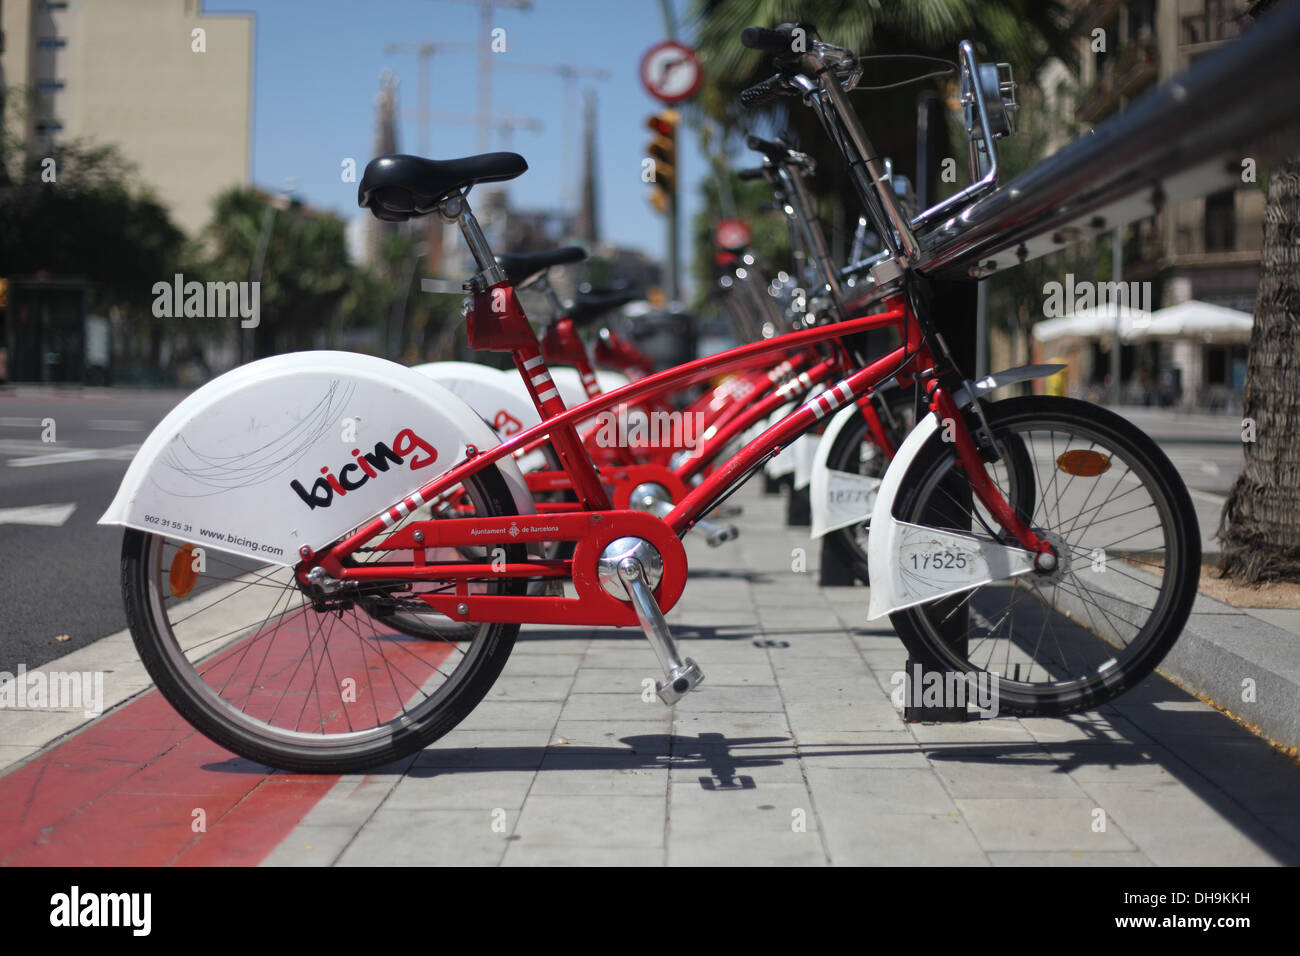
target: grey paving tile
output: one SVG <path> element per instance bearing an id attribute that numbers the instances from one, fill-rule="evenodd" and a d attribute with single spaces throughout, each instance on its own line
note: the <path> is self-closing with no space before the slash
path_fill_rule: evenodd
<path id="1" fill-rule="evenodd" d="M 520 816 L 515 834 L 523 846 L 545 845 L 565 847 L 663 847 L 666 810 L 665 801 L 661 796 L 627 795 L 550 795 L 538 794 L 530 797 Z"/>
<path id="2" fill-rule="evenodd" d="M 572 867 L 647 867 L 664 865 L 664 851 L 657 847 L 580 847 L 533 845 L 518 841 L 510 841 L 502 866 Z"/>
<path id="3" fill-rule="evenodd" d="M 389 816 L 401 810 L 452 810 L 481 811 L 485 816 L 497 808 L 516 809 L 521 807 L 536 774 L 529 770 L 514 771 L 491 768 L 416 768 L 401 780 L 377 811 L 376 816 Z"/>
<path id="4" fill-rule="evenodd" d="M 955 814 L 906 814 L 872 813 L 868 819 L 855 819 L 842 813 L 824 814 L 824 835 L 834 865 L 861 866 L 988 866 L 987 856 L 961 818 Z"/>
<path id="5" fill-rule="evenodd" d="M 1148 867 L 1154 866 L 1150 859 L 1139 851 L 1105 851 L 1095 852 L 1073 851 L 994 851 L 987 854 L 990 862 L 997 866 L 1032 867 Z"/>
<path id="6" fill-rule="evenodd" d="M 721 860 L 728 866 L 749 867 L 825 866 L 827 861 L 819 834 L 814 831 L 799 833 L 775 830 L 768 832 L 723 831 L 671 833 L 667 857 L 670 866 L 718 866 Z"/>
<path id="7" fill-rule="evenodd" d="M 696 831 L 794 832 L 797 824 L 810 831 L 818 828 L 808 790 L 802 780 L 779 783 L 763 783 L 753 788 L 706 790 L 675 780 L 669 804 L 670 831 L 674 834 Z"/>
<path id="8" fill-rule="evenodd" d="M 503 817 L 477 810 L 425 810 L 400 811 L 379 814 L 360 830 L 339 859 L 337 865 L 384 866 L 422 866 L 497 865 L 503 857 L 510 829 L 518 816 L 508 812 Z M 503 824 L 504 830 L 493 829 Z"/>
<path id="9" fill-rule="evenodd" d="M 1300 855 L 1290 848 L 1280 847 L 1270 840 L 1266 829 L 1258 831 L 1258 840 L 1234 829 L 1217 824 L 1205 825 L 1167 822 L 1162 825 L 1133 825 L 1126 830 L 1140 849 L 1156 866 L 1239 866 L 1300 865 Z"/>
<path id="10" fill-rule="evenodd" d="M 322 825 L 303 824 L 295 828 L 292 834 L 263 859 L 261 866 L 288 866 L 319 867 L 332 866 L 356 835 L 359 827 L 348 824 Z"/>
<path id="11" fill-rule="evenodd" d="M 806 765 L 807 778 L 819 813 L 825 817 L 835 815 L 850 819 L 856 816 L 860 825 L 866 825 L 869 817 L 877 813 L 902 814 L 947 815 L 955 810 L 954 802 L 933 772 L 927 769 L 893 768 L 874 769 L 852 768 L 823 768 L 808 761 Z"/>
<path id="12" fill-rule="evenodd" d="M 1083 798 L 1012 799 L 1004 798 L 956 799 L 957 807 L 985 851 L 1045 851 L 1056 850 L 1090 852 L 1113 850 L 1135 850 L 1134 845 L 1114 821 L 1107 819 L 1105 831 L 1093 830 L 1097 804 L 1093 799 Z"/>
<path id="13" fill-rule="evenodd" d="M 525 731 L 546 728 L 554 725 L 560 714 L 563 701 L 515 701 L 495 700 L 482 702 L 459 726 L 466 730 L 494 730 Z"/>

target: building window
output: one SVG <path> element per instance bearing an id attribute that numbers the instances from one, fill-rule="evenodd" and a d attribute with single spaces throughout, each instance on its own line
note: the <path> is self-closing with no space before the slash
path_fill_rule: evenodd
<path id="1" fill-rule="evenodd" d="M 1236 242 L 1235 193 L 1230 189 L 1206 197 L 1205 204 L 1204 237 L 1204 251 L 1209 252 L 1234 250 Z"/>
<path id="2" fill-rule="evenodd" d="M 35 125 L 36 133 L 46 135 L 62 131 L 63 129 L 63 124 L 56 120 L 46 120 L 42 121 L 38 121 Z"/>
<path id="3" fill-rule="evenodd" d="M 65 47 L 67 42 L 65 38 L 55 37 L 40 37 L 37 42 L 37 47 L 41 49 L 53 49 Z"/>
<path id="4" fill-rule="evenodd" d="M 43 0 L 40 6 L 42 11 L 59 11 L 66 10 L 68 6 L 67 0 Z"/>
<path id="5" fill-rule="evenodd" d="M 40 80 L 37 85 L 39 90 L 46 91 L 56 91 L 64 89 L 65 85 L 64 81 L 60 80 Z"/>
<path id="6" fill-rule="evenodd" d="M 1128 40 L 1142 39 L 1143 28 L 1153 32 L 1155 24 L 1155 0 L 1137 0 L 1129 7 L 1128 26 Z"/>
<path id="7" fill-rule="evenodd" d="M 1205 381 L 1207 385 L 1223 385 L 1228 383 L 1228 350 L 1223 347 L 1208 347 L 1205 351 Z"/>

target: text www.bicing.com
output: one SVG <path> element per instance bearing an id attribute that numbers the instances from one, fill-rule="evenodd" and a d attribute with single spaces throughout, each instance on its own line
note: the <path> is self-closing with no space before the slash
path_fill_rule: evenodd
<path id="1" fill-rule="evenodd" d="M 283 549 L 277 546 L 269 545 L 261 545 L 254 541 L 244 538 L 206 529 L 200 528 L 198 534 L 209 539 L 258 552 L 276 555 L 283 555 Z"/>
<path id="2" fill-rule="evenodd" d="M 1116 927 L 1200 929 L 1207 932 L 1212 928 L 1246 928 L 1251 926 L 1250 918 L 1245 916 L 1231 917 L 1204 917 L 1172 915 L 1168 916 L 1132 916 L 1114 917 Z"/>

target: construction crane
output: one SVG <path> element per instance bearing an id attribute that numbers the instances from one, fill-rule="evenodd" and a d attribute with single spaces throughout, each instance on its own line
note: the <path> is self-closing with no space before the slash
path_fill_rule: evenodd
<path id="1" fill-rule="evenodd" d="M 492 14 L 495 9 L 510 9 L 528 12 L 532 9 L 532 0 L 442 0 L 442 2 L 467 3 L 479 7 L 480 35 L 478 43 L 478 116 L 491 117 L 491 73 L 494 67 L 494 59 L 492 51 Z M 482 123 L 479 128 L 479 152 L 486 152 L 490 149 L 491 123 Z"/>
<path id="2" fill-rule="evenodd" d="M 433 118 L 436 122 L 460 125 L 475 125 L 490 132 L 495 129 L 501 132 L 501 146 L 508 151 L 513 149 L 513 131 L 521 129 L 536 133 L 544 129 L 543 122 L 532 117 L 521 117 L 508 112 L 494 120 L 488 117 L 462 113 L 434 113 Z"/>
<path id="3" fill-rule="evenodd" d="M 570 174 L 564 188 L 564 201 L 571 206 L 576 198 L 576 178 L 574 158 L 574 151 L 576 140 L 577 82 L 578 78 L 587 78 L 603 82 L 609 80 L 611 75 L 608 70 L 586 68 L 572 63 L 548 64 L 525 64 L 506 62 L 497 67 L 502 70 L 537 74 L 547 74 L 561 77 L 564 82 L 564 95 L 565 99 L 563 129 L 564 154 L 563 159 L 565 168 Z"/>
<path id="4" fill-rule="evenodd" d="M 449 43 L 437 44 L 428 42 L 422 43 L 395 42 L 385 45 L 385 54 L 414 53 L 418 58 L 417 119 L 419 154 L 428 157 L 432 149 L 431 136 L 432 113 L 431 108 L 431 61 L 436 52 L 462 52 L 472 50 L 473 45 L 461 43 Z"/>

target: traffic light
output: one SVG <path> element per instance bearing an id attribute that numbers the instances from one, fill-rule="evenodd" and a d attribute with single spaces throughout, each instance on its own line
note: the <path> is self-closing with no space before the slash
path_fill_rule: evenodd
<path id="1" fill-rule="evenodd" d="M 664 109 L 649 118 L 646 125 L 653 135 L 648 147 L 648 154 L 653 162 L 652 192 L 650 198 L 652 204 L 659 213 L 666 215 L 675 199 L 676 189 L 676 135 L 680 114 L 674 109 Z"/>

